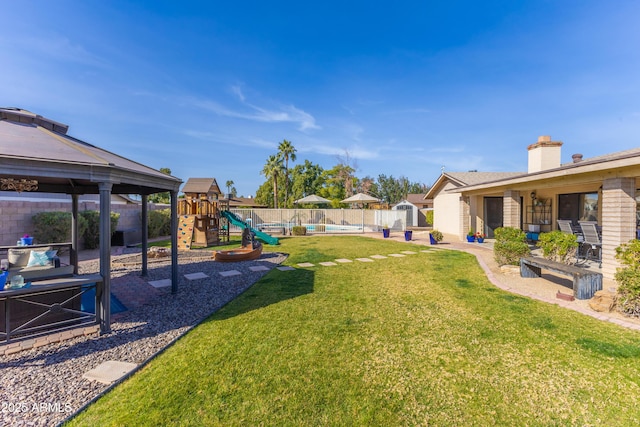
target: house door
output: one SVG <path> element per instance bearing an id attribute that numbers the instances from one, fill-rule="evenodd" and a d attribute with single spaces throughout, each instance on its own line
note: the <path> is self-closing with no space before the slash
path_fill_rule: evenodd
<path id="1" fill-rule="evenodd" d="M 503 226 L 503 197 L 484 197 L 484 218 L 485 228 L 484 232 L 488 238 L 494 238 L 494 230 Z"/>

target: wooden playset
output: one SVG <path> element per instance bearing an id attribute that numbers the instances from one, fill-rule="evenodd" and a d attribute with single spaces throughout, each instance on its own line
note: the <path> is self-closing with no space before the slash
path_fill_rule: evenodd
<path id="1" fill-rule="evenodd" d="M 228 209 L 228 201 L 220 199 L 221 192 L 215 178 L 189 178 L 183 189 L 184 197 L 178 201 L 178 249 L 189 249 L 193 246 L 207 246 L 218 245 L 229 240 L 229 228 L 226 220 L 220 216 L 220 209 Z"/>

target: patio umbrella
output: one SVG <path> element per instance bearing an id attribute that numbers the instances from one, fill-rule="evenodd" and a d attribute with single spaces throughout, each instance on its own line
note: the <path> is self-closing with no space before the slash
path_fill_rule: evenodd
<path id="1" fill-rule="evenodd" d="M 316 204 L 327 203 L 331 203 L 331 201 L 325 198 L 313 194 L 297 200 L 293 203 L 297 204 L 302 203 Z"/>
<path id="2" fill-rule="evenodd" d="M 343 203 L 367 203 L 380 202 L 380 200 L 379 199 L 364 193 L 358 193 L 354 195 L 341 201 Z"/>

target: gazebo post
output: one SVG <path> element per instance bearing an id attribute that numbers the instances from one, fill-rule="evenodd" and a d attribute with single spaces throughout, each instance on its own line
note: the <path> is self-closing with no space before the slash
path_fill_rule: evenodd
<path id="1" fill-rule="evenodd" d="M 76 275 L 78 274 L 78 254 L 79 244 L 78 221 L 78 202 L 79 198 L 78 194 L 71 194 L 72 200 L 71 225 L 71 245 L 70 252 L 69 256 L 70 264 L 74 266 L 73 274 Z"/>
<path id="2" fill-rule="evenodd" d="M 178 230 L 177 203 L 178 199 L 178 191 L 171 191 L 170 194 L 171 198 L 170 202 L 171 206 L 171 273 L 171 293 L 176 295 L 178 288 L 178 236 L 177 238 Z"/>
<path id="3" fill-rule="evenodd" d="M 146 277 L 148 274 L 148 215 L 148 195 L 144 194 L 141 201 L 142 205 L 142 213 L 141 211 L 142 225 L 141 223 L 142 229 L 141 231 L 142 235 L 142 267 L 141 276 Z"/>
<path id="4" fill-rule="evenodd" d="M 110 311 L 111 291 L 110 287 L 111 245 L 111 234 L 110 213 L 112 183 L 99 183 L 100 203 L 100 211 L 99 215 L 100 225 L 100 273 L 103 279 L 103 283 L 100 301 L 100 306 L 96 308 L 96 315 L 99 315 L 100 331 L 102 335 L 111 332 L 110 323 Z"/>

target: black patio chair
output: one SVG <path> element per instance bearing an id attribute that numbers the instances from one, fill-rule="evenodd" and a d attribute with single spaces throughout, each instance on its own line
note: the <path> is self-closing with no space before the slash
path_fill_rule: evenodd
<path id="1" fill-rule="evenodd" d="M 602 265 L 602 244 L 600 236 L 598 232 L 597 224 L 595 222 L 585 221 L 581 221 L 579 222 L 584 239 L 582 245 L 585 246 L 585 260 L 593 260 L 599 262 L 600 269 Z"/>

